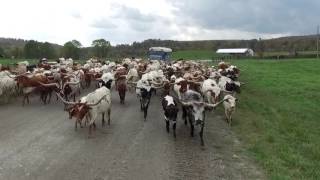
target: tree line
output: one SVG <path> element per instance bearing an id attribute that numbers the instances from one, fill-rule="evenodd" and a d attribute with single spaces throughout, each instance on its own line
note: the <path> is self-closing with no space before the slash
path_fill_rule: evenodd
<path id="1" fill-rule="evenodd" d="M 115 46 L 111 46 L 110 42 L 104 39 L 97 39 L 93 41 L 90 47 L 83 47 L 81 43 L 77 40 L 73 40 L 66 42 L 63 46 L 46 42 L 39 42 L 34 40 L 26 41 L 20 39 L 16 40 L 17 44 L 14 44 L 15 40 L 11 39 L 6 39 L 0 38 L 0 57 L 13 58 L 41 58 L 45 57 L 51 59 L 53 59 L 61 57 L 77 59 L 88 59 L 92 57 L 103 58 L 110 58 L 114 59 L 126 57 L 146 57 L 148 49 L 153 46 L 161 46 L 173 48 L 173 51 L 188 50 L 210 50 L 214 52 L 220 48 L 250 48 L 254 50 L 257 56 L 262 57 L 264 56 L 265 52 L 285 52 L 295 54 L 299 51 L 316 51 L 316 35 L 311 35 L 309 36 L 297 36 L 263 40 L 264 39 L 238 40 L 214 40 L 192 41 L 176 41 L 170 40 L 150 39 L 140 42 L 134 42 L 131 44 L 120 44 Z"/>
<path id="2" fill-rule="evenodd" d="M 110 42 L 104 39 L 99 39 L 92 41 L 91 47 L 83 47 L 81 43 L 77 40 L 72 40 L 67 42 L 62 46 L 57 45 L 46 42 L 40 42 L 33 40 L 28 41 L 22 46 L 15 46 L 4 48 L 0 47 L 0 58 L 17 58 L 38 59 L 42 58 L 55 59 L 61 57 L 77 59 L 86 59 L 92 57 L 102 58 L 106 58 L 109 53 L 111 46 Z"/>

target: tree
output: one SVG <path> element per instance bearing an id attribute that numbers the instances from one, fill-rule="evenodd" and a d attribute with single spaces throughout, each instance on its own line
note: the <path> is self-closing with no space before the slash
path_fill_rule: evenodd
<path id="1" fill-rule="evenodd" d="M 79 59 L 80 54 L 80 50 L 81 44 L 80 42 L 76 40 L 71 40 L 73 41 L 69 41 L 64 44 L 63 49 L 63 56 L 67 58 Z"/>
<path id="2" fill-rule="evenodd" d="M 2 58 L 6 56 L 3 48 L 1 46 L 0 48 L 0 58 Z"/>
<path id="3" fill-rule="evenodd" d="M 80 48 L 82 47 L 82 44 L 77 40 L 72 40 L 71 42 L 75 47 Z"/>
<path id="4" fill-rule="evenodd" d="M 260 38 L 259 38 L 257 50 L 257 53 L 259 58 L 263 58 L 264 54 L 265 46 L 263 40 Z"/>
<path id="5" fill-rule="evenodd" d="M 39 58 L 40 54 L 40 46 L 39 42 L 32 40 L 31 40 L 27 42 L 24 47 L 24 53 L 26 58 Z"/>
<path id="6" fill-rule="evenodd" d="M 45 57 L 51 59 L 55 57 L 56 57 L 56 53 L 55 50 L 51 44 L 47 42 L 43 43 L 41 43 L 40 46 L 40 55 L 41 57 Z"/>
<path id="7" fill-rule="evenodd" d="M 107 57 L 107 55 L 109 51 L 111 46 L 110 42 L 105 40 L 106 39 L 96 39 L 98 40 L 94 40 L 92 43 L 93 48 L 93 52 L 94 56 L 101 58 L 103 58 Z"/>

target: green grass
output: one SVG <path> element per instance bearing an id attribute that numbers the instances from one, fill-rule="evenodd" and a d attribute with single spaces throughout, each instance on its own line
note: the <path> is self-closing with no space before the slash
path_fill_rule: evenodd
<path id="1" fill-rule="evenodd" d="M 0 59 L 0 64 L 7 65 L 11 65 L 18 62 L 23 61 L 27 61 L 31 64 L 37 64 L 39 60 L 35 59 Z"/>
<path id="2" fill-rule="evenodd" d="M 216 55 L 214 51 L 204 50 L 188 50 L 184 51 L 174 51 L 172 54 L 172 59 L 176 60 L 182 58 L 186 60 L 193 60 L 200 59 L 205 60 L 214 59 L 212 58 L 217 56 Z"/>
<path id="3" fill-rule="evenodd" d="M 319 72 L 320 60 L 300 60 L 284 60 L 280 61 L 270 60 L 241 60 L 231 62 L 242 68 L 241 77 L 241 81 L 248 83 L 242 89 L 239 99 L 237 110 L 234 119 L 234 123 L 232 128 L 239 136 L 246 146 L 249 154 L 254 156 L 261 165 L 266 171 L 270 179 L 320 179 L 320 122 L 319 118 L 320 112 L 320 77 Z"/>

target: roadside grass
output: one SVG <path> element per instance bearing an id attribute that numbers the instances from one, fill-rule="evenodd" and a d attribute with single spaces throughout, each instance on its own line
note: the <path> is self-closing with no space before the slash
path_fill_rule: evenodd
<path id="1" fill-rule="evenodd" d="M 242 87 L 242 91 L 238 97 L 239 101 L 234 119 L 232 128 L 239 136 L 246 146 L 248 153 L 254 157 L 266 171 L 270 179 L 320 179 L 320 122 L 319 118 L 320 114 L 320 77 L 319 72 L 320 60 L 301 59 L 297 60 L 284 60 L 280 61 L 272 60 L 243 60 L 233 61 L 231 62 L 241 68 L 241 81 L 247 83 Z"/>
<path id="2" fill-rule="evenodd" d="M 13 65 L 15 63 L 23 61 L 27 61 L 31 64 L 37 64 L 39 60 L 35 59 L 4 59 L 0 58 L 0 64 L 5 65 Z"/>

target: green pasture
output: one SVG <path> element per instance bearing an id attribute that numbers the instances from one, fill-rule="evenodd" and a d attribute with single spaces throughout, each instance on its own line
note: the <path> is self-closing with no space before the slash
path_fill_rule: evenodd
<path id="1" fill-rule="evenodd" d="M 288 180 L 295 179 L 320 179 L 320 122 L 319 118 L 320 114 L 320 77 L 319 72 L 320 60 L 300 59 L 296 60 L 243 60 L 231 62 L 241 68 L 241 81 L 247 83 L 242 87 L 242 91 L 238 98 L 239 100 L 232 130 L 236 132 L 244 144 L 245 144 L 249 154 L 253 156 L 265 170 L 270 179 Z"/>

